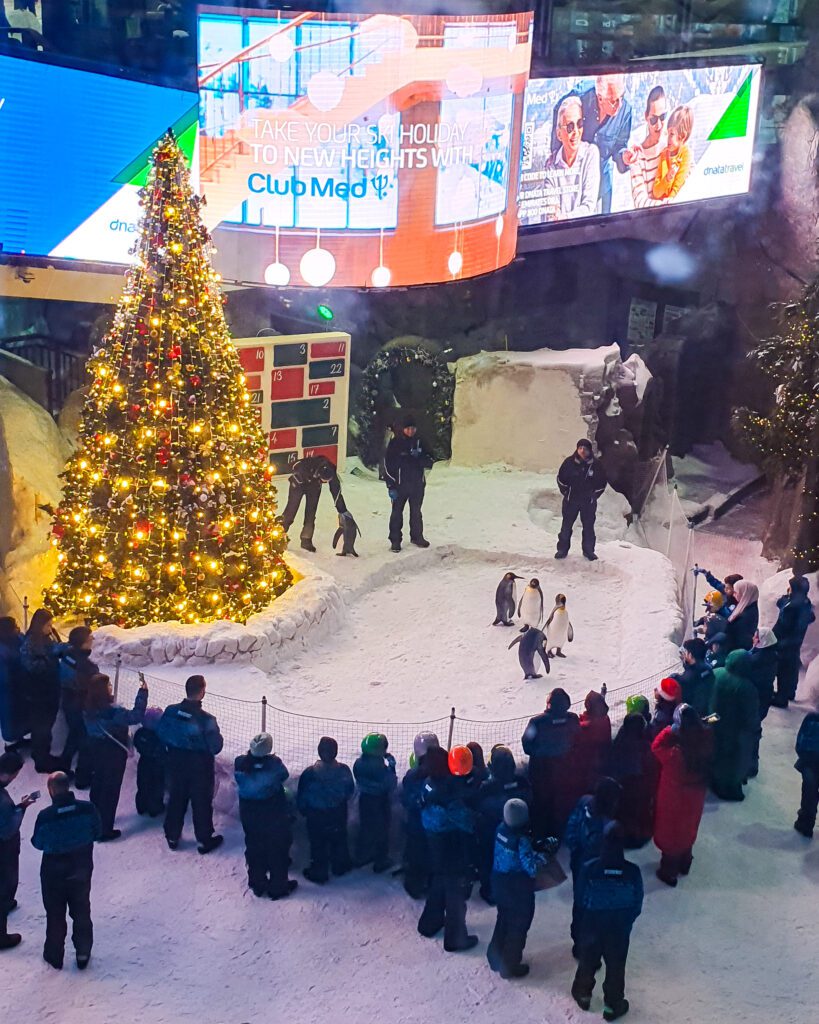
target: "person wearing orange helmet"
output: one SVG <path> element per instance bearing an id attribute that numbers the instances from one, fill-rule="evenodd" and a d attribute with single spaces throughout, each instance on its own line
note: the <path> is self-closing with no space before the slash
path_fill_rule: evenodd
<path id="1" fill-rule="evenodd" d="M 471 889 L 475 843 L 473 814 L 467 803 L 464 782 L 474 766 L 469 747 L 455 746 L 449 752 L 439 747 L 429 748 L 424 759 L 428 778 L 423 790 L 421 815 L 429 849 L 431 878 L 424 908 L 417 926 L 419 934 L 431 938 L 444 930 L 444 948 L 448 953 L 472 949 L 478 942 L 477 936 L 468 934 L 466 923 L 466 905 Z"/>

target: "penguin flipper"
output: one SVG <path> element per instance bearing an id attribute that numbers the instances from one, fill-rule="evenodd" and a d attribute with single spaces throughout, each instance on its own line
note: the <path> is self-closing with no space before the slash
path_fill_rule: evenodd
<path id="1" fill-rule="evenodd" d="M 522 638 L 522 634 L 517 635 L 509 645 L 507 650 L 511 650 L 515 645 L 520 644 Z"/>
<path id="2" fill-rule="evenodd" d="M 571 623 L 569 623 L 567 636 L 568 642 L 572 642 L 574 638 L 574 631 Z"/>
<path id="3" fill-rule="evenodd" d="M 343 534 L 343 530 L 340 526 L 336 531 L 334 535 L 332 545 L 334 549 L 337 545 L 339 540 Z"/>

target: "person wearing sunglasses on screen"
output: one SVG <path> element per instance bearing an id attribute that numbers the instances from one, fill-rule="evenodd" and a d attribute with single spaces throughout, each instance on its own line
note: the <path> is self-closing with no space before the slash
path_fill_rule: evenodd
<path id="1" fill-rule="evenodd" d="M 560 146 L 547 160 L 544 171 L 545 217 L 550 222 L 591 216 L 597 212 L 600 183 L 600 158 L 597 148 L 583 140 L 584 125 L 581 101 L 577 95 L 569 95 L 562 100 L 557 112 L 556 131 Z"/>
<path id="2" fill-rule="evenodd" d="M 666 127 L 668 112 L 667 98 L 663 87 L 658 85 L 651 89 L 647 96 L 645 114 L 645 130 L 641 126 L 632 136 L 628 148 L 623 155 L 624 162 L 630 169 L 632 195 L 635 209 L 661 204 L 661 200 L 655 200 L 651 193 L 656 176 L 661 153 L 667 144 Z"/>

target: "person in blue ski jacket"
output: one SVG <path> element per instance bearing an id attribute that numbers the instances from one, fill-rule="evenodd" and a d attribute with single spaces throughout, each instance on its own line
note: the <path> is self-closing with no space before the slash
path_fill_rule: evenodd
<path id="1" fill-rule="evenodd" d="M 354 762 L 353 773 L 358 789 L 359 828 L 356 845 L 354 860 L 358 867 L 371 863 L 375 873 L 382 873 L 390 867 L 389 848 L 392 797 L 397 787 L 396 763 L 394 758 L 388 751 L 387 737 L 378 733 L 370 733 L 361 742 L 362 753 Z"/>

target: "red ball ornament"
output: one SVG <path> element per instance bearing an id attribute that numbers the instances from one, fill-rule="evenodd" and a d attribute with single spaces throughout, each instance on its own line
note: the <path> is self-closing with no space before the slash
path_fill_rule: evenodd
<path id="1" fill-rule="evenodd" d="M 145 369 L 146 375 L 151 376 L 155 373 L 156 368 L 154 363 L 148 360 L 145 364 Z"/>
<path id="2" fill-rule="evenodd" d="M 171 359 L 179 359 L 182 354 L 181 346 L 175 345 L 169 349 L 168 354 Z"/>
<path id="3" fill-rule="evenodd" d="M 59 539 L 63 537 L 65 532 L 65 528 L 63 524 L 55 523 L 52 528 L 52 532 L 53 536 Z"/>
<path id="4" fill-rule="evenodd" d="M 196 388 L 200 386 L 201 382 L 201 377 L 195 373 L 189 380 L 191 385 Z"/>

